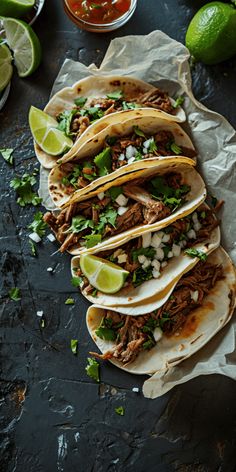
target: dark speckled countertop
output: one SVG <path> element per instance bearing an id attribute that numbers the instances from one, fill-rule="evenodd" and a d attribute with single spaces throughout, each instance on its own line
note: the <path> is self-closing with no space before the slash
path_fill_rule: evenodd
<path id="1" fill-rule="evenodd" d="M 32 257 L 28 242 L 27 226 L 32 220 L 35 209 L 31 207 L 21 208 L 16 204 L 15 193 L 8 185 L 15 172 L 21 175 L 38 167 L 33 150 L 33 145 L 27 121 L 29 106 L 44 107 L 48 99 L 52 85 L 65 58 L 79 60 L 87 65 L 93 62 L 99 65 L 112 38 L 129 34 L 146 34 L 158 28 L 183 43 L 187 25 L 196 8 L 206 2 L 191 0 L 139 0 L 136 13 L 127 25 L 113 34 L 97 35 L 78 30 L 64 15 L 61 0 L 46 0 L 45 7 L 35 26 L 43 47 L 43 64 L 30 79 L 20 80 L 15 74 L 9 99 L 5 107 L 0 113 L 0 148 L 14 147 L 15 168 L 11 168 L 1 158 L 1 235 L 0 242 L 2 273 L 1 285 L 2 295 L 0 314 L 1 377 L 0 384 L 0 472 L 170 472 L 236 472 L 236 410 L 235 406 L 236 383 L 225 377 L 213 375 L 196 379 L 180 386 L 159 399 L 149 401 L 131 390 L 134 386 L 141 388 L 144 378 L 129 375 L 108 364 L 102 367 L 99 385 L 86 376 L 85 369 L 87 354 L 94 346 L 87 333 L 84 318 L 88 303 L 71 287 L 68 255 L 49 257 L 57 248 L 57 244 L 46 240 L 38 246 L 38 258 Z M 236 93 L 235 89 L 236 57 L 218 66 L 208 67 L 198 64 L 193 71 L 193 88 L 196 98 L 210 108 L 221 113 L 236 127 Z M 20 302 L 9 301 L 7 294 L 12 286 L 20 287 L 23 296 Z M 69 345 L 72 338 L 79 339 L 78 357 L 73 356 Z M 46 327 L 40 328 L 36 311 L 44 310 Z M 63 303 L 71 294 L 76 300 L 75 306 L 67 306 Z M 121 405 L 125 407 L 125 416 L 117 416 L 115 408 Z M 46 272 L 48 266 L 53 266 L 53 273 Z"/>

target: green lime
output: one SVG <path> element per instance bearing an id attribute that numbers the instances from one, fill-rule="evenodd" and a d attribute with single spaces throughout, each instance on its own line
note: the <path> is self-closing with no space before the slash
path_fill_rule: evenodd
<path id="1" fill-rule="evenodd" d="M 25 77 L 30 75 L 36 70 L 39 65 L 41 61 L 41 46 L 38 38 L 33 30 L 30 25 L 20 20 L 12 18 L 2 18 L 3 28 L 4 28 L 8 45 L 13 52 L 14 57 L 14 61 L 18 71 L 19 77 Z"/>
<path id="2" fill-rule="evenodd" d="M 19 18 L 24 16 L 31 10 L 35 3 L 35 0 L 0 0 L 0 15 L 3 16 L 9 16 L 15 18 Z"/>
<path id="3" fill-rule="evenodd" d="M 10 51 L 8 47 L 4 44 L 0 44 L 0 92 L 5 89 L 5 88 L 8 84 L 11 78 L 13 71 L 13 67 L 11 63 L 12 61 L 12 56 Z"/>
<path id="4" fill-rule="evenodd" d="M 58 122 L 52 117 L 47 114 L 43 111 L 35 107 L 31 106 L 29 114 L 29 122 L 31 131 L 35 141 L 40 147 L 43 151 L 51 155 L 55 156 L 59 155 L 63 153 L 67 150 L 72 147 L 73 143 L 72 140 L 65 136 L 63 132 L 58 129 Z"/>
<path id="5" fill-rule="evenodd" d="M 87 278 L 92 286 L 104 293 L 111 294 L 118 292 L 122 288 L 129 273 L 129 272 L 116 265 L 112 263 L 92 255 L 86 255 L 80 255 L 80 266 L 83 273 Z"/>
<path id="6" fill-rule="evenodd" d="M 236 54 L 236 10 L 233 5 L 223 3 L 216 1 L 204 5 L 195 15 L 189 25 L 186 36 L 186 44 L 192 56 L 197 60 L 199 60 L 206 64 L 216 64 L 229 58 Z"/>

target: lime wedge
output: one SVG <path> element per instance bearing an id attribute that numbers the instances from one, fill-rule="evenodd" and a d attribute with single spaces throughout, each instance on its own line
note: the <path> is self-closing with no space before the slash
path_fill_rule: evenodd
<path id="1" fill-rule="evenodd" d="M 5 16 L 9 16 L 15 18 L 19 18 L 24 16 L 31 10 L 35 3 L 35 0 L 0 0 L 0 15 Z"/>
<path id="2" fill-rule="evenodd" d="M 26 77 L 32 74 L 36 70 L 39 65 L 41 61 L 41 46 L 38 38 L 31 27 L 26 23 L 20 20 L 17 20 L 13 18 L 2 18 L 2 22 L 6 37 L 7 43 L 10 48 L 13 52 L 15 65 L 16 65 L 18 73 L 20 77 Z"/>
<path id="3" fill-rule="evenodd" d="M 29 114 L 29 123 L 31 131 L 35 141 L 40 147 L 43 151 L 50 155 L 57 156 L 63 153 L 67 150 L 72 147 L 73 143 L 71 139 L 65 136 L 63 132 L 57 129 L 58 123 L 55 119 L 43 111 L 35 107 L 31 106 Z"/>
<path id="4" fill-rule="evenodd" d="M 104 293 L 112 294 L 118 292 L 122 288 L 129 273 L 129 272 L 116 265 L 112 263 L 92 255 L 86 255 L 80 255 L 80 267 L 83 273 L 87 278 L 92 286 Z"/>
<path id="5" fill-rule="evenodd" d="M 12 58 L 11 53 L 8 47 L 4 44 L 0 45 L 0 92 L 5 89 L 5 88 L 8 84 L 11 78 L 13 71 L 13 67 L 11 63 L 12 62 Z"/>

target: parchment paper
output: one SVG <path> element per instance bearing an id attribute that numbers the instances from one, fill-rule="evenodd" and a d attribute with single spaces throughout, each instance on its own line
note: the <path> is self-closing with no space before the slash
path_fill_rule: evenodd
<path id="1" fill-rule="evenodd" d="M 205 180 L 210 193 L 220 199 L 226 200 L 221 216 L 222 243 L 236 264 L 236 244 L 235 240 L 236 228 L 235 174 L 236 164 L 236 132 L 224 117 L 206 108 L 195 99 L 191 90 L 191 76 L 188 62 L 189 52 L 182 44 L 175 41 L 160 31 L 155 31 L 146 36 L 129 36 L 112 40 L 99 70 L 93 63 L 88 67 L 78 62 L 66 60 L 61 69 L 52 90 L 52 94 L 66 86 L 70 86 L 75 82 L 89 75 L 119 75 L 134 76 L 167 90 L 171 96 L 185 95 L 184 107 L 187 117 L 185 128 L 190 135 L 198 152 L 198 169 Z M 156 374 L 144 383 L 143 391 L 145 396 L 152 398 L 160 396 L 168 391 L 176 385 L 198 376 L 216 373 L 236 379 L 236 357 L 235 348 L 236 320 L 233 320 L 200 351 L 193 356 L 167 371 Z M 47 171 L 43 170 L 41 174 L 40 193 L 47 208 L 52 207 L 46 187 L 47 177 Z"/>

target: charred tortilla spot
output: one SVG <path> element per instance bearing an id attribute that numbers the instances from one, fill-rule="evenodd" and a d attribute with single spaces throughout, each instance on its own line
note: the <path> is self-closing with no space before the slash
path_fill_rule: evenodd
<path id="1" fill-rule="evenodd" d="M 119 80 L 112 80 L 114 81 L 110 81 L 110 85 L 113 86 L 117 87 L 121 85 L 121 81 Z"/>
<path id="2" fill-rule="evenodd" d="M 77 92 L 80 93 L 82 89 L 80 88 L 82 87 L 77 87 Z"/>

